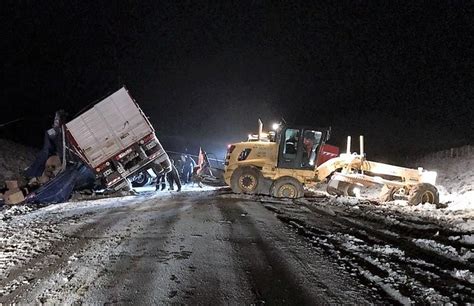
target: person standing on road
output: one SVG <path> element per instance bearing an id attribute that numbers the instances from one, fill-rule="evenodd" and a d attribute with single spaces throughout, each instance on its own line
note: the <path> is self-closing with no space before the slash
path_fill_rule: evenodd
<path id="1" fill-rule="evenodd" d="M 167 179 L 169 186 L 169 190 L 174 190 L 174 183 L 176 183 L 178 193 L 180 190 L 181 192 L 181 182 L 177 168 L 176 168 L 174 160 L 171 160 L 171 170 L 168 174 L 167 172 Z"/>
<path id="2" fill-rule="evenodd" d="M 176 157 L 177 158 L 172 160 L 175 160 L 175 166 L 178 172 L 178 174 L 182 181 L 183 175 L 183 163 L 182 156 L 180 155 Z"/>
<path id="3" fill-rule="evenodd" d="M 183 178 L 184 184 L 186 184 L 190 183 L 192 179 L 192 175 L 194 167 L 196 166 L 196 162 L 188 155 L 187 154 L 183 154 L 182 156 L 183 164 Z"/>
<path id="4" fill-rule="evenodd" d="M 161 174 L 157 176 L 156 180 L 155 191 L 157 191 L 161 189 L 161 191 L 165 190 L 166 186 L 166 180 L 167 174 Z"/>

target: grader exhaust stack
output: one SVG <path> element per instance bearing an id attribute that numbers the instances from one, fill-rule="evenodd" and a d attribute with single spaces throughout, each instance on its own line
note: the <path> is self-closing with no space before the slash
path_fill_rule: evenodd
<path id="1" fill-rule="evenodd" d="M 262 140 L 263 126 L 263 121 L 262 123 L 261 119 L 258 119 L 258 141 L 261 141 Z"/>

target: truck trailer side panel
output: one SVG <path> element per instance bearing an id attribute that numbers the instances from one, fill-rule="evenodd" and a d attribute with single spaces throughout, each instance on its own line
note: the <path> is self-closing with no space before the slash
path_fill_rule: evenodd
<path id="1" fill-rule="evenodd" d="M 121 88 L 120 90 L 109 96 L 92 107 L 92 108 L 66 124 L 68 129 L 92 167 L 96 167 L 146 136 L 154 132 L 148 121 L 130 96 L 125 88 Z"/>

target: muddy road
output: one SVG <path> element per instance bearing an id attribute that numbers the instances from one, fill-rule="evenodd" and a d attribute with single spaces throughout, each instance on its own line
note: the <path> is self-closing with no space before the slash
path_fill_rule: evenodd
<path id="1" fill-rule="evenodd" d="M 461 252 L 471 245 L 451 238 L 458 234 L 450 232 L 436 224 L 418 222 L 411 224 L 390 215 L 392 226 L 360 205 L 354 212 L 343 207 L 324 205 L 328 198 L 317 198 L 310 201 L 275 201 L 269 198 L 232 195 L 225 191 L 205 191 L 158 196 L 154 194 L 51 206 L 3 220 L 0 265 L 0 303 L 93 303 L 160 304 L 164 303 L 211 304 L 235 303 L 244 304 L 301 304 L 354 303 L 361 304 L 447 301 L 460 302 L 472 301 L 474 287 L 469 278 L 473 270 L 472 258 Z M 429 246 L 427 240 L 458 251 L 448 256 Z M 427 236 L 436 237 L 431 240 L 420 239 Z"/>

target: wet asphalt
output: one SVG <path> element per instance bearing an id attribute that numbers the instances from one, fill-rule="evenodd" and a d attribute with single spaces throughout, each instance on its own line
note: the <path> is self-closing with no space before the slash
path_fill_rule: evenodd
<path id="1" fill-rule="evenodd" d="M 378 293 L 365 285 L 345 270 L 325 252 L 314 247 L 277 218 L 274 212 L 265 208 L 260 202 L 245 199 L 221 197 L 222 191 L 176 193 L 165 198 L 141 196 L 128 205 L 104 209 L 96 207 L 66 216 L 55 216 L 56 222 L 62 224 L 61 237 L 54 242 L 49 250 L 28 264 L 13 271 L 9 276 L 10 280 L 23 275 L 28 275 L 29 282 L 21 284 L 9 294 L 0 297 L 0 302 L 43 303 L 158 304 L 168 303 L 189 304 L 294 304 L 302 305 L 317 304 L 377 304 L 387 302 Z M 0 286 L 6 284 L 8 280 L 2 280 Z"/>

